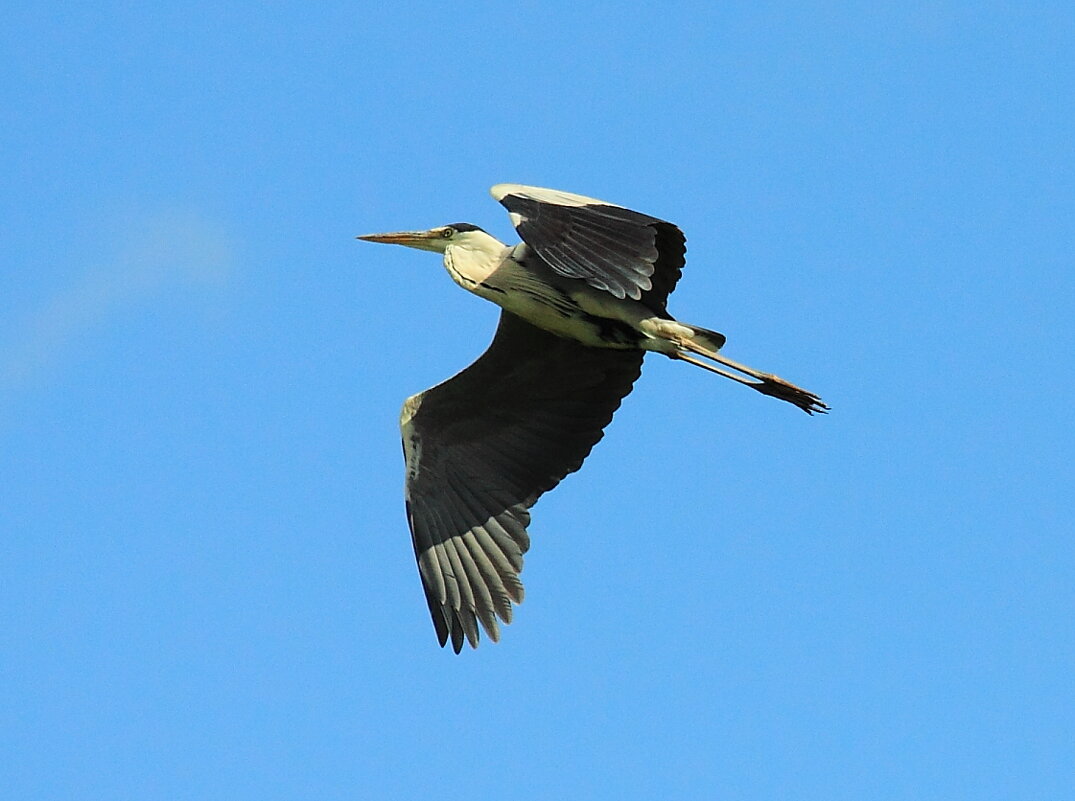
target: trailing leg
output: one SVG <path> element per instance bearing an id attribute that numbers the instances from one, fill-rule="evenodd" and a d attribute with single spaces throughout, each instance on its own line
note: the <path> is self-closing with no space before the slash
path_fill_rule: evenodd
<path id="1" fill-rule="evenodd" d="M 828 412 L 829 407 L 816 395 L 772 374 L 762 372 L 722 356 L 719 352 L 725 341 L 725 336 L 710 330 L 673 321 L 652 318 L 643 322 L 641 328 L 649 335 L 668 343 L 671 347 L 654 348 L 674 359 L 685 361 L 741 383 L 766 395 L 791 403 L 809 414 Z M 695 354 L 710 361 L 705 361 L 691 354 Z M 714 365 L 709 362 L 715 362 L 727 369 Z"/>

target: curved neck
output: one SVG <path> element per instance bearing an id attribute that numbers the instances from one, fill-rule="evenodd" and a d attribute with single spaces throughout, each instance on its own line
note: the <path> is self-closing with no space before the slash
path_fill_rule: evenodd
<path id="1" fill-rule="evenodd" d="M 455 282 L 467 289 L 473 290 L 474 286 L 484 281 L 499 267 L 510 252 L 509 248 L 494 237 L 482 231 L 473 231 L 458 235 L 447 246 L 444 253 L 444 265 Z"/>

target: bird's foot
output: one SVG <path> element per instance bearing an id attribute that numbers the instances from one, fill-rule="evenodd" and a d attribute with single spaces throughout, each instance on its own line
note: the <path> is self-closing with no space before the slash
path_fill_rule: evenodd
<path id="1" fill-rule="evenodd" d="M 830 408 L 817 395 L 794 385 L 774 375 L 764 375 L 759 383 L 748 384 L 763 394 L 791 403 L 811 415 L 818 413 L 827 413 Z"/>

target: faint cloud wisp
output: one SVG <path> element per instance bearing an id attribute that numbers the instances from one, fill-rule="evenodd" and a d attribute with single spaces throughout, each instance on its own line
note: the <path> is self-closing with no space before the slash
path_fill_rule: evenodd
<path id="1" fill-rule="evenodd" d="M 234 266 L 233 244 L 220 225 L 189 211 L 172 210 L 115 221 L 114 234 L 101 248 L 101 253 L 85 253 L 84 261 L 97 265 L 66 287 L 59 290 L 38 307 L 15 321 L 15 328 L 0 352 L 0 415 L 5 416 L 17 394 L 42 381 L 56 368 L 66 349 L 78 339 L 131 306 L 153 301 L 160 302 L 174 296 L 167 291 L 187 287 L 213 292 L 223 287 Z"/>

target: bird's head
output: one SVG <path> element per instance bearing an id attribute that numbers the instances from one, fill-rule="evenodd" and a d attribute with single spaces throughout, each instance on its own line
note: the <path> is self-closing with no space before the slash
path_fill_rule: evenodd
<path id="1" fill-rule="evenodd" d="M 451 246 L 471 247 L 492 238 L 482 229 L 470 223 L 455 223 L 450 225 L 442 226 L 423 231 L 405 231 L 365 235 L 356 238 L 366 241 L 402 245 L 409 247 L 443 254 Z"/>

